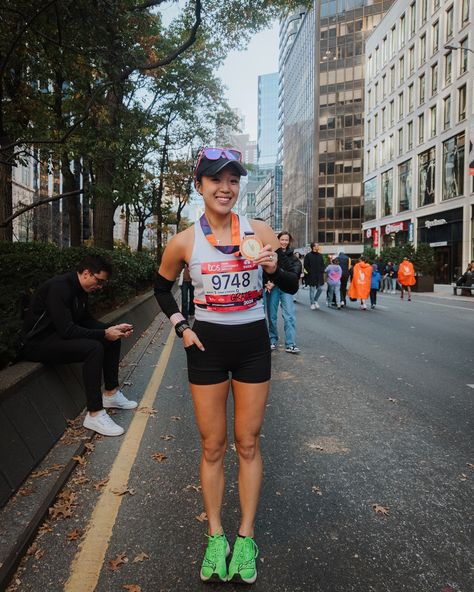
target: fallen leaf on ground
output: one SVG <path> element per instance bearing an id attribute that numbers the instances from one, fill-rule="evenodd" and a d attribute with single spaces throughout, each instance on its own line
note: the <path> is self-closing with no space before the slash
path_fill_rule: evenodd
<path id="1" fill-rule="evenodd" d="M 167 441 L 173 440 L 175 438 L 174 436 L 170 434 L 171 435 L 166 435 L 160 436 L 160 439 Z"/>
<path id="2" fill-rule="evenodd" d="M 317 494 L 317 495 L 322 496 L 322 492 L 319 486 L 313 485 L 312 487 L 312 491 Z"/>
<path id="3" fill-rule="evenodd" d="M 87 462 L 87 460 L 82 456 L 73 456 L 72 459 L 77 461 L 78 464 L 82 466 L 84 466 Z"/>
<path id="4" fill-rule="evenodd" d="M 207 521 L 207 516 L 206 512 L 202 512 L 200 515 L 196 516 L 195 515 L 196 520 L 197 520 L 202 523 L 202 522 Z"/>
<path id="5" fill-rule="evenodd" d="M 171 419 L 175 421 L 180 421 L 181 419 L 181 417 L 177 416 L 172 416 Z"/>
<path id="6" fill-rule="evenodd" d="M 459 476 L 460 480 L 461 481 L 466 481 L 468 478 L 466 474 L 462 473 L 460 477 Z"/>
<path id="7" fill-rule="evenodd" d="M 71 483 L 75 485 L 82 485 L 87 483 L 91 480 L 89 478 L 84 475 L 80 475 L 76 477 L 74 477 L 71 481 Z"/>
<path id="8" fill-rule="evenodd" d="M 109 481 L 109 478 L 105 478 L 97 482 L 93 485 L 94 489 L 98 490 L 105 486 Z"/>
<path id="9" fill-rule="evenodd" d="M 41 525 L 41 526 L 38 530 L 38 534 L 41 535 L 48 533 L 53 532 L 53 529 L 49 526 L 50 525 L 46 522 Z"/>
<path id="10" fill-rule="evenodd" d="M 123 384 L 123 386 L 132 386 L 133 384 L 133 382 L 129 381 L 124 381 Z"/>
<path id="11" fill-rule="evenodd" d="M 194 485 L 190 484 L 185 487 L 185 490 L 189 490 L 192 489 L 197 492 L 200 492 L 201 490 L 201 486 L 199 485 Z"/>
<path id="12" fill-rule="evenodd" d="M 133 560 L 133 563 L 143 562 L 145 559 L 149 559 L 149 557 L 146 553 L 142 552 L 136 556 Z"/>
<path id="13" fill-rule="evenodd" d="M 49 509 L 49 514 L 52 519 L 56 519 L 60 517 L 67 518 L 72 517 L 72 511 L 71 507 L 67 504 L 56 504 L 55 506 Z"/>
<path id="14" fill-rule="evenodd" d="M 322 451 L 325 449 L 321 446 L 316 444 L 309 444 L 309 448 L 312 449 Z"/>
<path id="15" fill-rule="evenodd" d="M 389 397 L 387 400 L 390 402 L 395 403 L 393 404 L 398 403 L 398 400 L 394 398 Z"/>
<path id="16" fill-rule="evenodd" d="M 125 553 L 123 552 L 122 552 L 114 559 L 113 560 L 109 560 L 109 566 L 112 571 L 116 571 L 120 565 L 128 563 L 128 559 Z"/>
<path id="17" fill-rule="evenodd" d="M 387 507 L 382 506 L 378 504 L 373 504 L 372 507 L 375 513 L 379 513 L 385 516 L 388 516 L 389 514 L 389 508 Z"/>
<path id="18" fill-rule="evenodd" d="M 472 468 L 470 469 L 474 469 L 474 464 L 472 463 L 466 463 L 467 467 Z"/>
<path id="19" fill-rule="evenodd" d="M 135 584 L 128 584 L 123 586 L 123 589 L 127 590 L 129 592 L 141 592 L 142 590 L 142 589 L 139 585 Z"/>
<path id="20" fill-rule="evenodd" d="M 93 451 L 95 448 L 95 444 L 91 443 L 92 442 L 88 442 L 83 446 L 89 451 Z"/>
<path id="21" fill-rule="evenodd" d="M 173 386 L 171 385 L 166 386 L 167 389 L 173 389 Z"/>
<path id="22" fill-rule="evenodd" d="M 118 489 L 112 490 L 112 493 L 116 495 L 121 496 L 127 494 L 131 495 L 131 496 L 135 495 L 136 492 L 135 489 L 131 488 L 120 488 L 122 489 Z"/>
<path id="23" fill-rule="evenodd" d="M 63 470 L 64 466 L 63 464 L 55 464 L 43 470 L 37 471 L 31 473 L 31 477 L 36 478 L 49 475 L 50 474 L 55 471 Z"/>
<path id="24" fill-rule="evenodd" d="M 66 540 L 69 541 L 73 541 L 77 540 L 80 536 L 80 532 L 77 528 L 68 532 L 66 536 Z"/>
<path id="25" fill-rule="evenodd" d="M 152 454 L 151 458 L 158 462 L 162 462 L 163 460 L 167 459 L 167 456 L 165 454 L 158 452 L 153 454 Z"/>
<path id="26" fill-rule="evenodd" d="M 157 412 L 157 410 L 153 408 L 145 407 L 139 407 L 137 410 L 138 412 L 150 415 L 150 416 L 154 416 Z"/>
<path id="27" fill-rule="evenodd" d="M 18 491 L 18 494 L 25 497 L 30 495 L 36 491 L 33 487 L 27 487 L 25 486 Z"/>

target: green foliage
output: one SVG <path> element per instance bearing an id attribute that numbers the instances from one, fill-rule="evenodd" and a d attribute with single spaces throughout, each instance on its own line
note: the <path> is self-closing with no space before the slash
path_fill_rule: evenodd
<path id="1" fill-rule="evenodd" d="M 412 243 L 408 243 L 406 244 L 382 249 L 381 254 L 381 258 L 386 262 L 390 261 L 398 264 L 406 257 L 413 262 L 416 274 L 431 275 L 434 273 L 435 260 L 434 262 L 434 249 L 426 243 L 418 243 L 416 251 Z"/>
<path id="2" fill-rule="evenodd" d="M 364 246 L 363 255 L 368 263 L 374 263 L 377 258 L 376 250 L 372 247 L 368 245 Z"/>
<path id="3" fill-rule="evenodd" d="M 0 369 L 16 358 L 23 316 L 33 293 L 39 285 L 51 277 L 73 270 L 82 258 L 87 254 L 100 254 L 110 258 L 114 271 L 107 286 L 102 290 L 90 296 L 91 310 L 97 314 L 117 307 L 135 295 L 149 288 L 152 284 L 155 264 L 151 255 L 143 253 L 132 253 L 126 248 L 119 248 L 112 251 L 84 247 L 61 249 L 52 244 L 36 243 L 16 243 L 0 242 L 0 277 L 2 277 L 2 288 L 0 295 Z"/>

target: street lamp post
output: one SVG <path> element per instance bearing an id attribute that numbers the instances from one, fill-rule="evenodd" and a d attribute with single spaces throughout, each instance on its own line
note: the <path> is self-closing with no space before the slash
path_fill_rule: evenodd
<path id="1" fill-rule="evenodd" d="M 305 248 L 308 244 L 308 236 L 309 232 L 308 225 L 308 213 L 304 211 L 300 210 L 296 208 L 293 208 L 293 211 L 297 212 L 305 216 Z"/>
<path id="2" fill-rule="evenodd" d="M 448 50 L 459 50 L 468 51 L 474 53 L 474 50 L 470 48 L 466 47 L 450 45 L 449 44 L 444 46 L 444 48 Z"/>

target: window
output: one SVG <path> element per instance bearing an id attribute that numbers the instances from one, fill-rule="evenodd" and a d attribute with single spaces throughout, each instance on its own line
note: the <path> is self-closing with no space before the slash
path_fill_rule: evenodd
<path id="1" fill-rule="evenodd" d="M 414 107 L 414 85 L 413 83 L 408 86 L 408 112 L 412 111 Z"/>
<path id="2" fill-rule="evenodd" d="M 420 64 L 424 64 L 426 60 L 426 34 L 424 34 L 420 36 Z"/>
<path id="3" fill-rule="evenodd" d="M 395 88 L 395 66 L 392 66 L 390 69 L 390 92 L 394 92 L 393 91 Z"/>
<path id="4" fill-rule="evenodd" d="M 388 170 L 381 174 L 382 194 L 382 215 L 385 216 L 391 215 L 393 212 L 393 169 Z"/>
<path id="5" fill-rule="evenodd" d="M 464 74 L 468 69 L 469 48 L 468 45 L 468 36 L 460 42 L 460 64 L 459 71 L 460 75 Z"/>
<path id="6" fill-rule="evenodd" d="M 396 26 L 394 25 L 391 30 L 391 56 L 392 58 L 395 54 L 397 49 L 396 36 Z"/>
<path id="7" fill-rule="evenodd" d="M 465 141 L 464 132 L 448 140 L 443 143 L 443 200 L 449 199 L 463 194 L 464 190 L 464 147 Z"/>
<path id="8" fill-rule="evenodd" d="M 466 85 L 464 85 L 458 89 L 458 121 L 462 121 L 466 119 L 466 109 L 467 89 Z"/>
<path id="9" fill-rule="evenodd" d="M 366 221 L 371 220 L 376 218 L 376 209 L 377 187 L 377 176 L 364 183 L 364 220 Z"/>
<path id="10" fill-rule="evenodd" d="M 420 207 L 434 203 L 435 195 L 435 176 L 436 154 L 435 148 L 434 147 L 418 155 L 419 156 L 418 177 L 418 204 Z"/>
<path id="11" fill-rule="evenodd" d="M 413 121 L 409 121 L 407 127 L 407 145 L 409 151 L 413 148 Z"/>
<path id="12" fill-rule="evenodd" d="M 432 26 L 432 54 L 436 53 L 438 51 L 439 47 L 439 21 L 436 21 Z"/>
<path id="13" fill-rule="evenodd" d="M 432 96 L 437 92 L 438 88 L 438 65 L 436 62 L 431 68 L 431 94 Z"/>
<path id="14" fill-rule="evenodd" d="M 386 161 L 386 155 L 385 140 L 382 140 L 381 145 L 381 164 L 384 165 Z"/>
<path id="15" fill-rule="evenodd" d="M 405 64 L 404 57 L 402 56 L 399 61 L 399 82 L 400 86 L 402 84 L 404 80 L 404 76 Z"/>
<path id="16" fill-rule="evenodd" d="M 446 11 L 446 41 L 448 41 L 453 35 L 454 14 L 453 5 Z"/>
<path id="17" fill-rule="evenodd" d="M 462 0 L 462 9 L 461 7 L 462 22 L 463 24 L 469 21 L 470 1 L 471 0 Z"/>
<path id="18" fill-rule="evenodd" d="M 398 155 L 402 155 L 403 154 L 404 148 L 403 127 L 398 130 Z"/>
<path id="19" fill-rule="evenodd" d="M 436 136 L 437 130 L 437 106 L 435 105 L 430 108 L 430 137 L 432 138 Z"/>
<path id="20" fill-rule="evenodd" d="M 440 0 L 433 0 L 433 12 L 434 12 L 439 9 L 440 4 Z"/>
<path id="21" fill-rule="evenodd" d="M 403 14 L 400 18 L 400 26 L 399 30 L 400 38 L 400 47 L 402 48 L 405 44 L 406 32 L 406 28 L 405 15 Z"/>
<path id="22" fill-rule="evenodd" d="M 443 101 L 443 129 L 445 130 L 451 127 L 451 97 L 449 94 Z"/>
<path id="23" fill-rule="evenodd" d="M 399 212 L 410 210 L 412 206 L 412 171 L 411 160 L 409 160 L 399 165 L 398 169 L 399 185 Z"/>
<path id="24" fill-rule="evenodd" d="M 422 144 L 424 141 L 424 114 L 420 114 L 418 117 L 418 144 Z"/>
<path id="25" fill-rule="evenodd" d="M 386 128 L 386 107 L 382 108 L 382 132 L 384 132 Z"/>
<path id="26" fill-rule="evenodd" d="M 447 85 L 451 83 L 452 79 L 452 52 L 450 51 L 446 54 L 445 55 L 444 59 L 445 65 L 445 85 Z"/>
<path id="27" fill-rule="evenodd" d="M 404 114 L 404 96 L 402 91 L 398 96 L 398 115 L 399 119 L 402 119 Z"/>
<path id="28" fill-rule="evenodd" d="M 393 126 L 394 124 L 395 119 L 394 100 L 393 100 L 389 102 L 390 121 L 390 126 Z"/>
<path id="29" fill-rule="evenodd" d="M 409 18 L 409 22 L 410 36 L 411 38 L 416 32 L 416 2 L 413 2 L 410 6 Z"/>
<path id="30" fill-rule="evenodd" d="M 415 51 L 414 45 L 413 45 L 409 48 L 408 53 L 409 77 L 412 73 L 413 74 L 415 66 Z"/>
<path id="31" fill-rule="evenodd" d="M 385 74 L 384 74 L 382 78 L 382 97 L 384 100 L 387 94 L 387 78 Z"/>
<path id="32" fill-rule="evenodd" d="M 422 105 L 425 101 L 425 74 L 422 74 L 419 78 L 419 105 Z"/>
<path id="33" fill-rule="evenodd" d="M 392 133 L 389 137 L 389 159 L 390 161 L 393 160 L 394 156 L 394 136 Z"/>
<path id="34" fill-rule="evenodd" d="M 421 3 L 421 24 L 423 24 L 426 22 L 427 18 L 427 0 L 421 0 L 420 5 Z"/>
<path id="35" fill-rule="evenodd" d="M 378 113 L 376 113 L 374 117 L 374 138 L 376 138 L 378 134 Z"/>

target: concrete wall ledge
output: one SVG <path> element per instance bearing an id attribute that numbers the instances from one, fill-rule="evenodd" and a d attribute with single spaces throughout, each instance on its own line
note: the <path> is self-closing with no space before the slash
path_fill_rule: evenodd
<path id="1" fill-rule="evenodd" d="M 9 498 L 19 487 L 32 470 L 44 457 L 62 435 L 67 426 L 67 420 L 76 418 L 85 407 L 85 397 L 82 385 L 81 366 L 77 364 L 51 366 L 25 361 L 20 362 L 0 371 L 0 506 L 4 505 Z M 122 357 L 130 350 L 160 311 L 152 291 L 133 299 L 124 306 L 112 311 L 101 318 L 105 322 L 128 322 L 134 324 L 134 333 L 132 337 L 122 341 Z"/>

